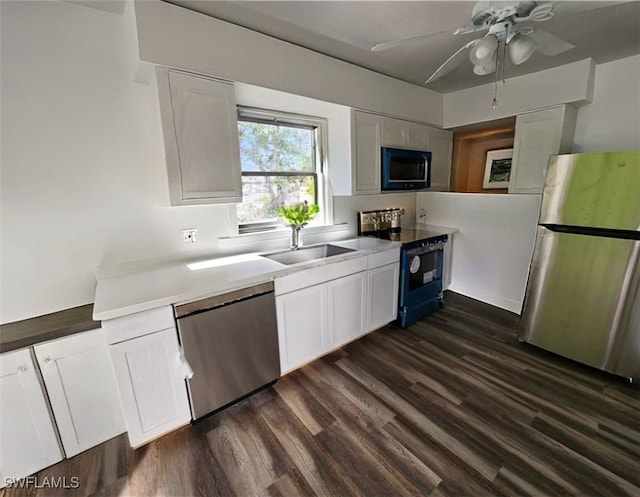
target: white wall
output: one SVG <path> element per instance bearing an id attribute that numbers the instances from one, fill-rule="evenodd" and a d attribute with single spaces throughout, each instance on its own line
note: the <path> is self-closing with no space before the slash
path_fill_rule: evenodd
<path id="1" fill-rule="evenodd" d="M 540 195 L 523 195 L 475 194 L 435 192 L 417 193 L 416 210 L 425 209 L 427 223 L 455 227 L 460 231 L 452 236 L 452 282 L 448 289 L 516 313 L 521 313 L 540 206 Z"/>
<path id="2" fill-rule="evenodd" d="M 170 256 L 187 256 L 217 245 L 217 238 L 230 232 L 227 206 L 170 207 L 156 87 L 132 82 L 138 58 L 133 5 L 127 3 L 123 16 L 67 2 L 1 2 L 2 142 L 1 153 L 0 320 L 4 323 L 93 302 L 95 287 L 94 270 L 103 263 Z M 200 226 L 199 247 L 185 246 L 181 239 L 181 229 Z"/>
<path id="3" fill-rule="evenodd" d="M 593 97 L 593 86 L 595 65 L 591 58 L 562 66 L 530 74 L 507 79 L 504 84 L 498 84 L 497 107 L 491 108 L 496 86 L 492 83 L 454 92 L 444 95 L 443 128 L 454 128 L 513 116 L 528 111 L 561 104 L 580 103 L 590 102 Z"/>
<path id="4" fill-rule="evenodd" d="M 140 59 L 147 62 L 183 69 L 286 92 L 435 125 L 442 126 L 442 95 L 431 90 L 395 79 L 241 27 L 164 2 L 146 0 L 136 2 L 140 52 Z M 202 47 L 220 47 L 220 50 L 207 50 Z"/>
<path id="5" fill-rule="evenodd" d="M 596 66 L 593 103 L 586 105 L 578 110 L 574 142 L 572 149 L 574 153 L 587 152 L 640 149 L 640 55 Z"/>

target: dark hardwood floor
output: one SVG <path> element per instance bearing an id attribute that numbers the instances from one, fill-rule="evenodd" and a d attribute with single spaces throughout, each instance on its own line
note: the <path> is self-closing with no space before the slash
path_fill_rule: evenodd
<path id="1" fill-rule="evenodd" d="M 443 309 L 405 330 L 391 325 L 284 377 L 269 388 L 213 416 L 168 435 L 133 452 L 124 435 L 36 474 L 38 482 L 59 477 L 79 477 L 78 489 L 4 489 L 3 497 L 16 496 L 269 496 L 295 497 L 300 496 L 431 496 L 435 497 L 532 496 L 640 496 L 640 402 L 638 389 L 617 378 L 517 342 L 515 335 L 517 316 L 454 294 L 448 294 Z"/>

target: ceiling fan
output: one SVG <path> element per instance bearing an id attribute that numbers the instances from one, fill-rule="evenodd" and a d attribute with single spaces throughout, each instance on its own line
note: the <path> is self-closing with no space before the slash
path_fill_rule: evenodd
<path id="1" fill-rule="evenodd" d="M 554 17 L 554 4 L 550 2 L 521 1 L 505 2 L 480 1 L 472 9 L 471 24 L 453 31 L 454 36 L 486 31 L 483 37 L 475 39 L 465 44 L 446 60 L 424 83 L 429 84 L 455 68 L 465 59 L 465 51 L 469 50 L 468 57 L 474 66 L 474 74 L 485 75 L 495 73 L 496 81 L 503 78 L 504 67 L 507 52 L 511 61 L 517 65 L 524 63 L 536 50 L 545 55 L 553 56 L 574 48 L 572 44 L 544 30 L 528 26 L 518 26 L 522 23 L 532 21 L 543 22 Z M 434 35 L 451 31 L 441 31 L 378 44 L 372 47 L 371 51 L 376 52 L 392 48 L 410 42 L 417 42 Z"/>

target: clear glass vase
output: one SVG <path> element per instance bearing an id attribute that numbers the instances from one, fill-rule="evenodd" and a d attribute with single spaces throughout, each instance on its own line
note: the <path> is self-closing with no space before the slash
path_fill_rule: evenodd
<path id="1" fill-rule="evenodd" d="M 302 246 L 302 235 L 301 230 L 304 225 L 290 225 L 291 229 L 291 241 L 290 250 L 296 250 Z"/>

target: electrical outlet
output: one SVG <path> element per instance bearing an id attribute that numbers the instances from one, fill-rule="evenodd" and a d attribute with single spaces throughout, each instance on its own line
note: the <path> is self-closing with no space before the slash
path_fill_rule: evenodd
<path id="1" fill-rule="evenodd" d="M 186 244 L 188 244 L 197 242 L 197 230 L 198 229 L 194 228 L 192 229 L 188 229 L 182 230 L 183 237 L 185 245 Z"/>

